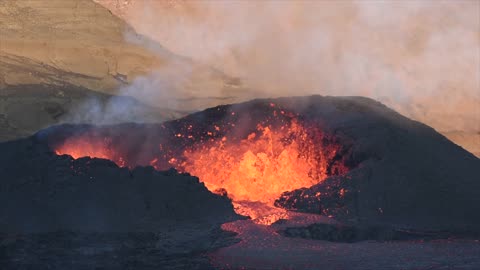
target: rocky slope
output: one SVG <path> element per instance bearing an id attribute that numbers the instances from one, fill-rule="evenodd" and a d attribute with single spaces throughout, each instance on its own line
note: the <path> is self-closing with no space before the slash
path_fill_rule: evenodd
<path id="1" fill-rule="evenodd" d="M 117 121 L 157 122 L 183 115 L 176 111 L 190 111 L 208 106 L 213 102 L 218 102 L 217 97 L 201 93 L 208 89 L 220 92 L 233 89 L 240 91 L 240 83 L 218 71 L 172 53 L 160 45 L 138 34 L 123 21 L 101 6 L 90 0 L 27 0 L 23 1 L 0 1 L 0 124 L 1 128 L 0 141 L 26 135 L 59 121 L 86 120 L 83 116 L 91 111 L 75 109 L 85 103 L 95 102 L 105 104 L 111 95 L 123 95 L 132 96 L 141 102 L 128 98 L 126 104 L 122 102 L 117 111 L 125 110 L 121 116 L 115 117 Z M 145 83 L 161 76 L 162 87 Z M 86 121 L 95 123 L 102 114 Z M 222 102 L 227 102 L 232 99 L 221 97 Z M 161 92 L 160 96 L 154 94 Z"/>
<path id="2" fill-rule="evenodd" d="M 93 123 L 102 124 L 124 122 L 158 122 L 177 118 L 185 114 L 184 112 L 149 106 L 131 97 L 125 96 L 114 96 L 94 91 L 81 87 L 70 85 L 63 86 L 59 85 L 36 84 L 32 85 L 23 85 L 7 86 L 0 89 L 0 142 L 30 135 L 41 129 L 60 122 Z"/>
<path id="3" fill-rule="evenodd" d="M 173 54 L 157 43 L 137 34 L 122 20 L 103 7 L 90 0 L 56 0 L 50 1 L 27 0 L 23 1 L 3 1 L 0 5 L 0 37 L 0 85 L 47 84 L 61 84 L 66 83 L 104 92 L 114 92 L 120 86 L 133 81 L 135 77 L 147 74 L 154 70 L 170 65 L 174 69 L 187 64 L 191 70 L 191 77 L 185 79 L 202 87 L 208 82 L 210 87 L 222 87 L 227 77 L 220 72 L 194 63 L 187 59 Z"/>
<path id="4" fill-rule="evenodd" d="M 159 65 L 166 61 L 140 46 L 124 42 L 124 31 L 128 31 L 128 26 L 122 21 L 91 1 L 75 0 L 55 1 L 4 1 L 0 4 L 1 44 L 0 57 L 1 77 L 0 82 L 4 85 L 35 84 L 39 83 L 54 84 L 68 83 L 81 86 L 86 88 L 107 91 L 112 91 L 121 84 L 132 80 L 135 76 L 147 73 L 155 65 Z M 135 42 L 142 42 L 142 37 L 136 37 Z"/>
<path id="5" fill-rule="evenodd" d="M 455 143 L 461 146 L 475 155 L 480 158 L 480 132 L 474 133 L 475 132 L 455 131 L 450 131 L 448 132 L 442 132 L 446 137 Z"/>

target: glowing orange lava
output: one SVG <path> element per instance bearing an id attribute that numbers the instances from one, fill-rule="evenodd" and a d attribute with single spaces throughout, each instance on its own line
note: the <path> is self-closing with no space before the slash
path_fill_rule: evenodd
<path id="1" fill-rule="evenodd" d="M 316 127 L 306 127 L 294 119 L 278 125 L 261 123 L 257 125 L 255 130 L 243 138 L 232 139 L 229 132 L 216 137 L 214 133 L 223 131 L 221 127 L 214 125 L 211 131 L 205 131 L 207 139 L 196 139 L 194 135 L 175 132 L 171 133 L 172 140 L 194 140 L 193 144 L 187 145 L 171 156 L 166 148 L 176 144 L 161 145 L 156 153 L 141 162 L 128 156 L 129 151 L 120 151 L 120 146 L 116 146 L 107 138 L 96 136 L 80 136 L 69 138 L 55 149 L 57 154 L 67 154 L 75 158 L 86 156 L 110 159 L 120 166 L 127 166 L 131 168 L 137 165 L 150 165 L 160 170 L 171 166 L 182 172 L 187 172 L 198 177 L 210 191 L 218 193 L 226 193 L 233 200 L 237 213 L 248 215 L 254 219 L 258 218 L 260 223 L 269 224 L 286 215 L 284 210 L 273 207 L 273 203 L 284 192 L 314 185 L 331 175 L 334 168 L 336 174 L 346 172 L 346 168 L 341 164 L 337 164 L 332 168 L 331 163 L 338 149 L 337 145 L 321 143 L 324 135 Z M 192 130 L 191 124 L 186 130 Z"/>
<path id="2" fill-rule="evenodd" d="M 118 166 L 123 167 L 127 166 L 127 165 L 123 157 L 119 155 L 115 148 L 112 144 L 111 140 L 107 138 L 91 139 L 86 139 L 82 137 L 75 137 L 69 139 L 55 149 L 55 153 L 58 155 L 62 155 L 64 154 L 69 155 L 76 159 L 83 157 L 100 158 L 104 159 L 108 159 L 116 163 Z"/>
<path id="3" fill-rule="evenodd" d="M 184 153 L 185 161 L 176 166 L 200 178 L 209 190 L 225 189 L 230 197 L 235 201 L 256 201 L 271 204 L 284 192 L 304 187 L 309 187 L 319 182 L 327 176 L 326 165 L 322 160 L 326 160 L 322 148 L 314 143 L 302 126 L 294 121 L 287 126 L 283 126 L 277 130 L 273 130 L 269 127 L 258 125 L 257 129 L 260 135 L 253 133 L 239 143 L 230 143 L 227 136 L 210 145 L 193 150 L 187 149 Z"/>

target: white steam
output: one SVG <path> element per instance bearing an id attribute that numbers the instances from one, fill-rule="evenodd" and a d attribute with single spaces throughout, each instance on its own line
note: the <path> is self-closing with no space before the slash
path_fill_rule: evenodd
<path id="1" fill-rule="evenodd" d="M 440 130 L 480 131 L 480 1 L 474 1 L 293 1 L 120 1 L 113 5 L 111 0 L 97 0 L 122 16 L 139 32 L 153 39 L 174 52 L 241 78 L 249 87 L 271 96 L 310 94 L 337 95 L 362 95 L 378 99 L 406 115 L 426 123 Z M 233 95 L 218 83 L 206 84 L 202 91 L 185 88 L 185 93 L 177 93 L 182 87 L 168 87 L 178 83 L 179 76 L 172 76 L 170 81 L 159 71 L 138 81 L 127 92 L 140 99 L 161 103 L 166 97 L 201 96 L 223 97 Z M 254 91 L 247 94 L 253 98 L 257 96 Z M 213 77 L 203 78 L 206 82 Z M 122 8 L 121 3 L 129 4 Z"/>

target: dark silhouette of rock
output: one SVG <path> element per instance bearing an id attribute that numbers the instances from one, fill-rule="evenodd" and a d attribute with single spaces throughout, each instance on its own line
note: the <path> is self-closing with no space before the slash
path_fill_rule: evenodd
<path id="1" fill-rule="evenodd" d="M 480 230 L 480 216 L 475 214 L 480 210 L 480 160 L 470 153 L 453 143 L 430 127 L 402 116 L 378 102 L 366 98 L 356 97 L 312 97 L 292 99 L 289 103 L 297 108 L 300 115 L 321 125 L 325 131 L 335 135 L 348 149 L 345 159 L 355 166 L 344 176 L 334 176 L 310 188 L 285 193 L 277 202 L 278 206 L 303 211 L 327 214 L 347 222 L 375 225 L 379 224 L 421 230 L 456 230 L 461 231 Z M 314 196 L 319 191 L 321 196 Z"/>
<path id="2" fill-rule="evenodd" d="M 120 168 L 114 163 L 108 160 L 100 159 L 82 158 L 75 160 L 68 156 L 57 156 L 44 144 L 40 144 L 34 138 L 30 138 L 1 144 L 0 165 L 1 184 L 0 209 L 0 232 L 44 232 L 67 231 L 94 232 L 119 232 L 156 231 L 169 226 L 178 226 L 182 224 L 199 223 L 216 225 L 239 217 L 234 213 L 230 200 L 226 197 L 213 194 L 195 177 L 173 171 L 159 172 L 150 167 L 138 167 L 131 171 L 125 168 Z"/>

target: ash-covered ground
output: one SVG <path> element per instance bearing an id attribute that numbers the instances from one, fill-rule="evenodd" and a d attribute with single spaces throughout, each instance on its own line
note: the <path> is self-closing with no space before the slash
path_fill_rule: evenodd
<path id="1" fill-rule="evenodd" d="M 480 245 L 477 239 L 480 228 L 480 181 L 479 176 L 480 160 L 427 126 L 404 117 L 373 100 L 357 97 L 332 97 L 313 96 L 256 101 L 217 107 L 177 120 L 156 125 L 74 126 L 59 126 L 40 132 L 29 138 L 0 144 L 0 174 L 2 178 L 0 193 L 0 229 L 2 233 L 0 263 L 8 269 L 96 269 L 97 265 L 104 269 L 196 269 L 373 269 L 480 269 Z M 87 158 L 74 159 L 70 156 L 54 154 L 55 145 L 79 134 L 100 134 L 114 140 L 125 153 L 135 153 L 134 157 L 148 145 L 162 142 L 169 154 L 182 153 L 189 137 L 176 135 L 185 132 L 187 126 L 201 127 L 195 134 L 205 134 L 224 124 L 247 119 L 252 127 L 275 114 L 276 109 L 290 112 L 301 122 L 319 128 L 326 136 L 322 143 L 334 143 L 341 146 L 327 165 L 343 164 L 349 170 L 331 174 L 314 186 L 287 191 L 274 202 L 277 207 L 290 210 L 285 217 L 268 226 L 241 219 L 233 210 L 232 202 L 227 197 L 211 193 L 197 178 L 172 170 L 160 172 L 151 167 L 122 168 L 111 161 Z M 212 140 L 220 140 L 232 130 L 220 129 Z M 140 155 L 139 164 L 150 159 Z M 224 230 L 239 233 L 236 238 Z M 199 142 L 189 142 L 189 148 Z"/>

